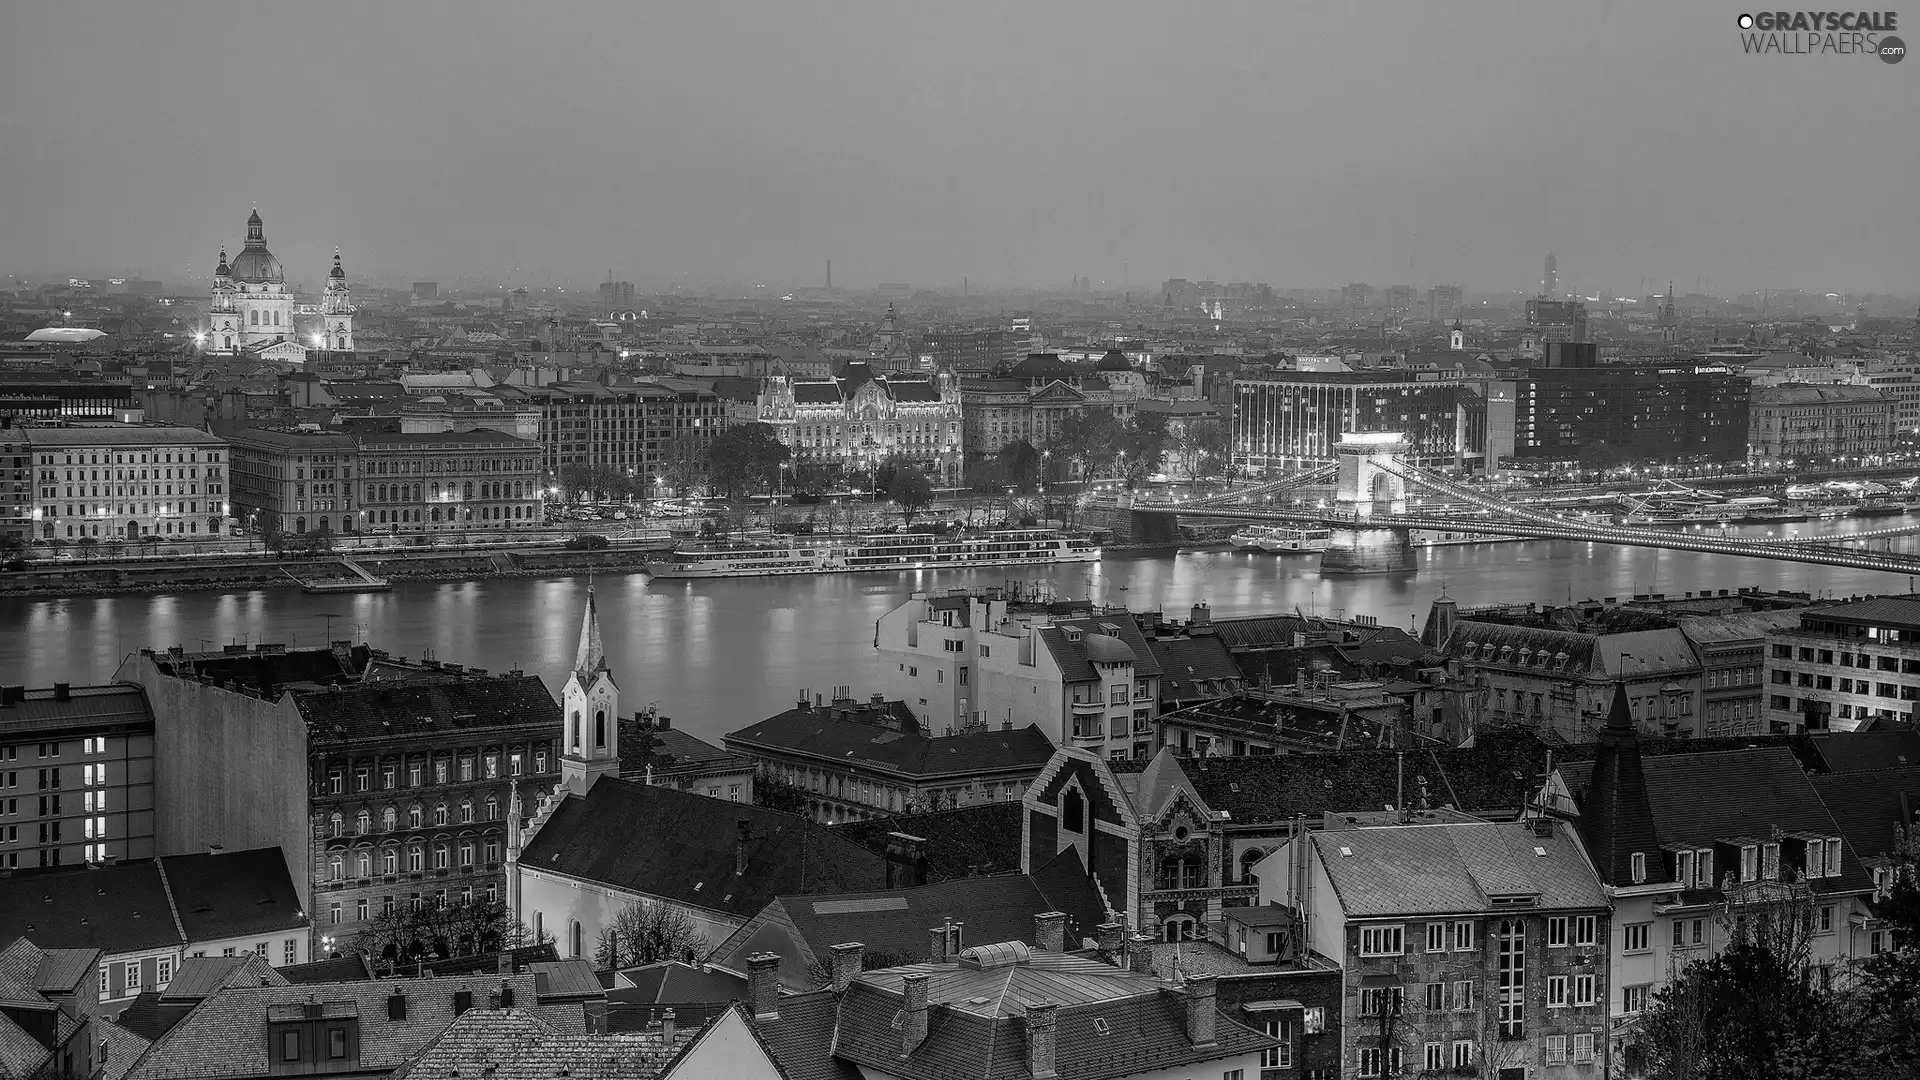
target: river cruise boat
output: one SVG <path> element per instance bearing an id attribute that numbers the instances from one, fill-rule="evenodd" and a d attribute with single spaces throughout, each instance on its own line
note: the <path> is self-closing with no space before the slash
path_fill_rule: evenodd
<path id="1" fill-rule="evenodd" d="M 941 569 L 1099 561 L 1101 552 L 1088 537 L 1039 529 L 1010 529 L 941 536 L 916 533 L 888 533 L 847 536 L 798 536 L 774 535 L 703 542 L 676 548 L 669 557 L 645 564 L 646 573 L 657 578 L 706 578 Z"/>
<path id="2" fill-rule="evenodd" d="M 1231 541 L 1237 549 L 1275 554 L 1323 552 L 1331 539 L 1331 531 L 1324 528 L 1305 528 L 1280 526 L 1250 525 L 1230 536 Z"/>

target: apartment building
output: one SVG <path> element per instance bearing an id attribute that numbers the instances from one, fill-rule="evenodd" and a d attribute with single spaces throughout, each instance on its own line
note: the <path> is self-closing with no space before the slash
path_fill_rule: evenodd
<path id="1" fill-rule="evenodd" d="M 33 463 L 32 537 L 67 542 L 120 540 L 209 538 L 223 535 L 229 515 L 228 450 L 223 440 L 198 429 L 160 424 L 79 423 L 23 426 L 15 434 Z"/>
<path id="2" fill-rule="evenodd" d="M 381 912 L 403 904 L 447 905 L 502 898 L 508 819 L 516 799 L 529 806 L 559 781 L 560 709 L 537 677 L 518 672 L 494 674 L 436 662 L 414 663 L 344 641 L 323 649 L 288 650 L 276 644 L 202 652 L 143 650 L 124 662 L 115 680 L 140 686 L 154 706 L 160 757 L 170 764 L 157 786 L 158 849 L 166 854 L 210 847 L 279 847 L 313 921 L 313 935 L 347 939 Z"/>
<path id="3" fill-rule="evenodd" d="M 1912 718 L 1920 707 L 1920 598 L 1888 596 L 1809 609 L 1801 613 L 1798 624 L 1771 630 L 1766 636 L 1766 698 L 1764 715 L 1769 733 L 1785 734 L 1803 730 L 1849 732 L 1869 727 L 1874 721 Z"/>
<path id="4" fill-rule="evenodd" d="M 1055 745 L 1073 745 L 1113 759 L 1146 758 L 1152 751 L 1162 668 L 1134 618 L 1127 613 L 1097 614 L 1089 604 L 1027 604 L 994 590 L 980 592 L 920 593 L 879 618 L 875 637 L 885 698 L 901 700 L 927 732 L 959 731 L 977 723 L 990 727 L 1035 725 Z"/>
<path id="5" fill-rule="evenodd" d="M 101 863 L 106 860 L 149 858 L 155 853 L 154 787 L 155 783 L 154 716 L 140 688 L 120 685 L 74 687 L 61 682 L 45 689 L 0 685 L 0 871 Z"/>
<path id="6" fill-rule="evenodd" d="M 613 469 L 645 481 L 652 487 L 668 483 L 669 463 L 679 458 L 703 458 L 705 445 L 725 426 L 727 401 L 697 381 L 682 379 L 662 379 L 610 385 L 576 379 L 538 387 L 500 386 L 493 391 L 511 404 L 521 400 L 540 411 L 539 437 L 541 466 L 552 475 L 569 466 Z"/>

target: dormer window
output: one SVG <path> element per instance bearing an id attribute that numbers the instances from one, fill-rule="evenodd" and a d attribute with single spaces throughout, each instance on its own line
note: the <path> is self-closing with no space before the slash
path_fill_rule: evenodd
<path id="1" fill-rule="evenodd" d="M 1740 882 L 1752 882 L 1758 880 L 1760 867 L 1759 852 L 1758 846 L 1753 844 L 1746 844 L 1741 846 L 1740 851 L 1741 864 L 1740 869 Z"/>
<path id="2" fill-rule="evenodd" d="M 1630 856 L 1630 874 L 1632 882 L 1636 884 L 1644 883 L 1646 879 L 1646 857 L 1644 852 L 1632 852 Z"/>
<path id="3" fill-rule="evenodd" d="M 1519 663 L 1524 666 L 1531 664 L 1533 653 L 1530 647 L 1523 647 L 1518 651 Z"/>
<path id="4" fill-rule="evenodd" d="M 1696 878 L 1699 888 L 1709 889 L 1714 887 L 1714 854 L 1711 848 L 1696 851 L 1695 856 Z"/>
<path id="5" fill-rule="evenodd" d="M 1694 853 L 1690 851 L 1681 851 L 1676 854 L 1676 879 L 1682 888 L 1691 888 L 1694 883 Z"/>
<path id="6" fill-rule="evenodd" d="M 1762 846 L 1760 871 L 1762 879 L 1771 881 L 1778 880 L 1780 873 L 1780 843 L 1769 841 Z"/>

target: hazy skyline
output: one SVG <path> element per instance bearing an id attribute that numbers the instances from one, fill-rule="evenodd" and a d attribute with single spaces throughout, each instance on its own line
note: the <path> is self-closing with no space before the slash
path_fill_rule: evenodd
<path id="1" fill-rule="evenodd" d="M 1906 293 L 1920 288 L 1920 230 L 1913 211 L 1920 60 L 1889 66 L 1872 57 L 1742 55 L 1734 5 L 1468 3 L 1305 10 L 1272 4 L 910 5 L 337 4 L 306 6 L 136 3 L 6 6 L 0 25 L 0 275 L 139 270 L 171 282 L 209 274 L 222 244 L 235 253 L 254 204 L 291 279 L 318 283 L 337 244 L 353 277 L 496 277 L 506 284 L 589 286 L 609 272 L 649 287 L 662 273 L 813 286 L 831 258 L 836 284 L 1048 286 L 1085 274 L 1100 288 L 1150 289 L 1166 278 L 1267 281 L 1277 288 L 1456 281 L 1478 290 L 1531 289 L 1551 248 L 1566 288 L 1629 295 L 1643 284 Z M 1901 34 L 1920 41 L 1920 11 Z"/>

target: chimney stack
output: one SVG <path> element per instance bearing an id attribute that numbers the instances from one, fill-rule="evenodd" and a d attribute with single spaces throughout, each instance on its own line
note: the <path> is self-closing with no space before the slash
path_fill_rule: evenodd
<path id="1" fill-rule="evenodd" d="M 1186 1005 L 1186 1032 L 1191 1042 L 1196 1046 L 1212 1046 L 1216 1041 L 1216 1026 L 1215 975 L 1199 973 L 1188 975 L 1185 983 Z"/>
<path id="2" fill-rule="evenodd" d="M 1123 926 L 1116 922 L 1104 922 L 1096 928 L 1098 948 L 1106 959 L 1117 966 L 1120 962 L 1123 950 Z"/>
<path id="3" fill-rule="evenodd" d="M 861 972 L 864 959 L 864 945 L 858 942 L 838 944 L 831 947 L 831 982 L 833 993 L 845 993 L 852 978 Z"/>
<path id="4" fill-rule="evenodd" d="M 927 973 L 915 972 L 903 976 L 904 1000 L 901 1025 L 902 1039 L 901 1058 L 907 1058 L 925 1040 L 928 1030 L 929 986 Z"/>
<path id="5" fill-rule="evenodd" d="M 738 819 L 737 824 L 737 835 L 735 847 L 735 872 L 736 876 L 744 875 L 748 862 L 747 845 L 751 836 L 751 829 L 750 822 L 746 819 Z"/>
<path id="6" fill-rule="evenodd" d="M 1026 1004 L 1029 1073 L 1034 1080 L 1052 1080 L 1058 1076 L 1055 1063 L 1057 1004 L 1049 1002 Z"/>
<path id="7" fill-rule="evenodd" d="M 929 962 L 934 963 L 947 963 L 957 959 L 958 947 L 957 937 L 962 924 L 956 924 L 950 917 L 943 917 L 942 926 L 929 928 L 930 939 Z"/>
<path id="8" fill-rule="evenodd" d="M 1044 951 L 1059 952 L 1066 952 L 1066 927 L 1068 915 L 1062 912 L 1051 911 L 1035 915 L 1035 942 L 1038 948 Z"/>
<path id="9" fill-rule="evenodd" d="M 661 1033 L 663 1042 L 670 1047 L 674 1039 L 676 1022 L 675 1012 L 671 1007 L 663 1012 L 661 1020 Z"/>
<path id="10" fill-rule="evenodd" d="M 70 700 L 70 684 L 63 682 L 57 682 L 53 684 L 53 699 L 57 701 L 65 701 Z"/>
<path id="11" fill-rule="evenodd" d="M 780 957 L 776 954 L 763 952 L 749 956 L 746 961 L 748 970 L 749 994 L 755 1017 L 761 1019 L 778 1018 L 779 969 Z"/>
<path id="12" fill-rule="evenodd" d="M 1143 934 L 1134 934 L 1127 944 L 1127 970 L 1151 975 L 1155 974 L 1153 959 L 1153 938 Z"/>

